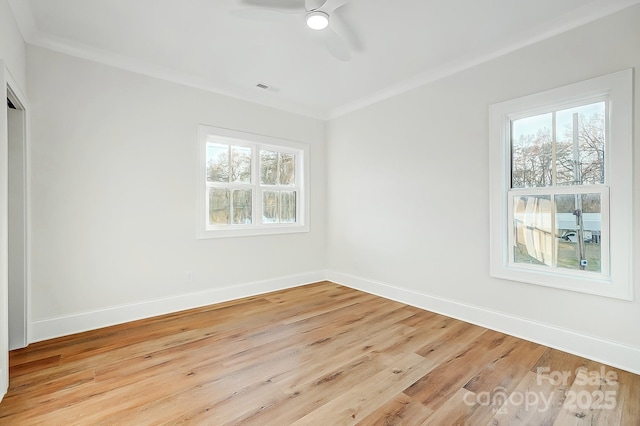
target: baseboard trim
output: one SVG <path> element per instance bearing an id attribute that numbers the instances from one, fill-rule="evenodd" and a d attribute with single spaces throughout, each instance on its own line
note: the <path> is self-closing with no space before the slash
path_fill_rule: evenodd
<path id="1" fill-rule="evenodd" d="M 327 271 L 326 279 L 338 284 L 437 313 L 537 343 L 634 373 L 640 375 L 640 348 L 632 347 L 616 342 L 516 316 L 442 298 L 335 271 Z"/>
<path id="2" fill-rule="evenodd" d="M 103 309 L 35 321 L 31 323 L 31 343 L 123 323 L 223 302 L 323 281 L 325 277 L 325 271 L 315 271 L 307 273 L 270 279 L 233 286 L 179 295 L 165 298 L 109 307 Z"/>
<path id="3" fill-rule="evenodd" d="M 132 321 L 257 295 L 327 280 L 358 290 L 454 318 L 580 356 L 640 375 L 640 349 L 582 333 L 492 310 L 394 286 L 376 281 L 330 270 L 317 271 L 238 285 L 106 308 L 98 310 L 40 320 L 31 322 L 31 343 Z"/>

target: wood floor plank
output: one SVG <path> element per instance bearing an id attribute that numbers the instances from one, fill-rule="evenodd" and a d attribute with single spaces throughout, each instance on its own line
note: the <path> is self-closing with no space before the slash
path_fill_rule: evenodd
<path id="1" fill-rule="evenodd" d="M 555 385 L 537 374 L 529 371 L 514 390 L 510 393 L 505 392 L 500 394 L 497 392 L 491 393 L 491 405 L 496 409 L 494 417 L 488 422 L 486 426 L 511 425 L 516 426 L 523 425 L 551 425 L 562 407 L 567 387 Z"/>
<path id="2" fill-rule="evenodd" d="M 391 361 L 381 353 L 375 352 L 370 352 L 313 380 L 297 386 L 295 391 L 285 393 L 279 402 L 269 407 L 258 407 L 253 412 L 234 420 L 243 424 L 260 426 L 265 425 L 287 425 L 292 423 L 331 401 L 336 395 L 361 383 L 373 374 L 389 367 Z"/>
<path id="3" fill-rule="evenodd" d="M 457 320 L 327 282 L 323 282 L 232 301 L 36 343 L 10 354 L 10 388 L 0 405 L 0 425 L 162 425 L 189 424 L 281 426 L 295 424 L 332 425 L 479 425 L 640 425 L 640 376 Z M 552 396 L 548 407 L 541 404 L 528 406 L 516 398 L 530 392 Z M 600 393 L 609 395 L 610 408 L 605 409 L 593 403 Z M 582 372 L 593 375 L 591 382 L 580 379 Z M 565 373 L 567 380 L 553 381 Z M 574 394 L 575 408 L 568 406 Z"/>
<path id="4" fill-rule="evenodd" d="M 487 391 L 491 392 L 498 388 L 504 389 L 506 392 L 510 392 L 518 384 L 512 379 L 524 376 L 542 355 L 547 348 L 531 342 L 521 341 L 503 353 L 498 353 L 499 356 L 492 360 L 464 385 L 464 388 L 477 394 L 483 391 Z"/>
<path id="5" fill-rule="evenodd" d="M 385 404 L 409 384 L 417 380 L 433 368 L 433 363 L 415 353 L 411 353 L 396 362 L 393 366 L 383 370 L 357 385 L 347 389 L 343 389 L 337 396 L 328 403 L 306 415 L 291 425 L 298 425 L 318 424 L 347 425 L 356 424 L 365 418 L 381 405 Z M 378 385 L 384 383 L 384 388 Z"/>
<path id="6" fill-rule="evenodd" d="M 607 369 L 589 369 L 582 367 L 578 371 L 571 387 L 565 392 L 563 404 L 553 424 L 558 426 L 573 425 L 612 424 L 620 424 L 620 412 L 617 408 L 620 391 L 617 373 L 614 380 L 605 380 Z M 611 397 L 609 402 L 605 398 L 605 394 Z M 602 399 L 598 396 L 602 394 Z"/>
<path id="7" fill-rule="evenodd" d="M 491 396 L 491 404 L 478 407 L 473 413 L 469 413 L 465 418 L 471 424 L 483 425 L 491 420 L 496 411 L 500 409 L 500 405 L 494 404 L 495 395 L 499 393 L 510 395 L 521 381 L 520 378 L 526 375 L 541 356 L 547 348 L 531 342 L 519 341 L 517 344 L 481 368 L 477 374 L 462 387 L 476 395 Z"/>
<path id="8" fill-rule="evenodd" d="M 440 364 L 432 371 L 403 392 L 420 401 L 429 408 L 435 410 L 467 383 L 485 366 L 511 350 L 522 341 L 513 337 L 489 330 L 484 333 L 460 352 Z"/>
<path id="9" fill-rule="evenodd" d="M 473 422 L 469 420 L 472 416 L 476 416 L 478 412 L 485 413 L 491 408 L 477 402 L 477 394 L 464 388 L 459 388 L 446 400 L 434 411 L 432 415 L 427 418 L 423 424 L 431 426 L 461 426 L 481 424 Z"/>
<path id="10" fill-rule="evenodd" d="M 364 419 L 356 424 L 359 426 L 387 426 L 416 425 L 427 424 L 426 421 L 432 413 L 432 411 L 412 398 L 403 393 L 401 393 L 390 401 L 381 406 Z"/>
<path id="11" fill-rule="evenodd" d="M 61 355 L 57 355 L 49 356 L 44 358 L 36 359 L 18 364 L 14 364 L 12 373 L 16 377 L 22 375 L 28 374 L 36 371 L 40 371 L 56 367 L 60 365 Z"/>
<path id="12" fill-rule="evenodd" d="M 618 371 L 620 387 L 619 388 L 620 391 L 618 396 L 616 409 L 621 412 L 621 425 L 636 425 L 640 424 L 640 380 L 637 380 L 639 376 L 625 371 Z"/>
<path id="13" fill-rule="evenodd" d="M 440 363 L 452 357 L 466 348 L 488 330 L 465 322 L 454 320 L 437 339 L 424 342 L 424 345 L 415 352 L 423 356 L 437 363 Z"/>

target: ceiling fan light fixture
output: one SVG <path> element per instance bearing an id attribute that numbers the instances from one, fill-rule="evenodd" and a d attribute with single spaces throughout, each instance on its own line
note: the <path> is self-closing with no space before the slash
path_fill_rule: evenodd
<path id="1" fill-rule="evenodd" d="M 320 30 L 324 29 L 328 26 L 329 20 L 329 16 L 327 13 L 320 11 L 312 11 L 307 14 L 306 19 L 307 24 L 309 28 L 316 30 Z"/>

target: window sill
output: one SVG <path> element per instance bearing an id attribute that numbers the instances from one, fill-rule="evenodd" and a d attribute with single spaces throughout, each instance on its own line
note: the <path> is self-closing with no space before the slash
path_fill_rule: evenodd
<path id="1" fill-rule="evenodd" d="M 197 235 L 197 240 L 206 239 L 229 238 L 283 234 L 302 233 L 309 232 L 309 225 L 293 225 L 283 224 L 264 227 L 246 227 L 241 226 L 235 227 L 226 227 L 218 229 L 204 230 L 200 230 Z"/>
<path id="2" fill-rule="evenodd" d="M 581 271 L 571 271 L 571 273 L 561 274 L 556 271 L 551 272 L 546 272 L 538 270 L 500 265 L 492 266 L 490 275 L 495 278 L 558 289 L 571 291 L 607 297 L 617 299 L 631 301 L 633 300 L 633 294 L 628 284 L 620 283 L 608 278 L 596 278 L 592 276 L 578 276 Z"/>

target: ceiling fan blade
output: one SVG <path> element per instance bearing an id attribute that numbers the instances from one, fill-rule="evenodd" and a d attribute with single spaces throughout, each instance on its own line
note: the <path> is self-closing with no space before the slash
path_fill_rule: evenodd
<path id="1" fill-rule="evenodd" d="M 333 31 L 346 43 L 348 49 L 355 51 L 362 51 L 363 49 L 362 43 L 357 34 L 353 31 L 351 27 L 344 22 L 339 13 L 334 12 L 330 18 L 330 26 Z"/>
<path id="2" fill-rule="evenodd" d="M 351 2 L 353 0 L 326 0 L 324 6 L 326 6 L 326 10 L 327 10 L 332 12 L 345 5 Z"/>
<path id="3" fill-rule="evenodd" d="M 324 35 L 323 33 L 325 46 L 332 56 L 339 60 L 344 61 L 349 61 L 351 58 L 351 54 L 349 49 L 347 45 L 341 37 L 329 27 L 323 31 L 327 31 Z"/>
<path id="4" fill-rule="evenodd" d="M 237 3 L 242 6 L 245 6 L 278 12 L 286 13 L 299 14 L 306 12 L 304 0 L 237 0 Z"/>
<path id="5" fill-rule="evenodd" d="M 305 0 L 305 7 L 307 11 L 313 11 L 319 9 L 324 6 L 327 2 L 327 0 Z"/>

